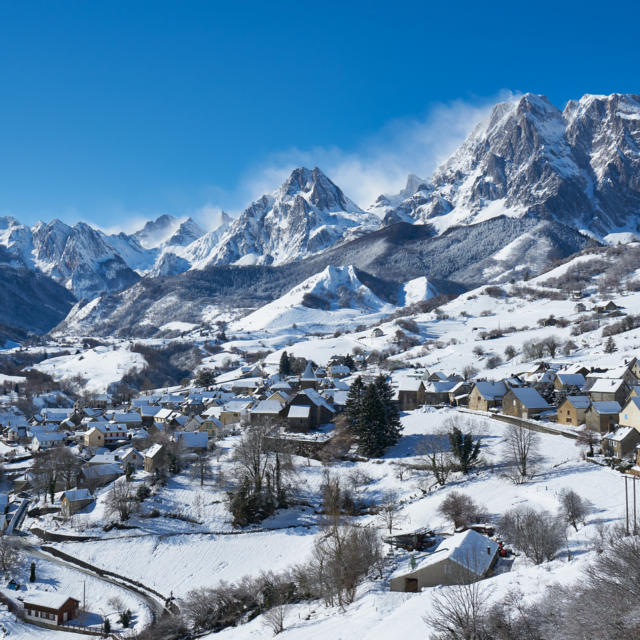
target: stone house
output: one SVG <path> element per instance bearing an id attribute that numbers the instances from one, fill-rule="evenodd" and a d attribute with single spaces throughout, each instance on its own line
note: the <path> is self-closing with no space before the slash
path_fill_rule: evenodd
<path id="1" fill-rule="evenodd" d="M 502 400 L 507 391 L 506 385 L 501 381 L 496 382 L 488 381 L 480 381 L 475 384 L 469 395 L 468 408 L 480 411 L 488 411 L 493 408 L 501 407 Z"/>
<path id="2" fill-rule="evenodd" d="M 606 401 L 604 402 L 592 402 L 591 407 L 585 412 L 585 422 L 587 429 L 603 434 L 613 430 L 614 426 L 618 424 L 621 407 L 619 403 L 614 401 Z"/>
<path id="3" fill-rule="evenodd" d="M 589 396 L 583 395 L 579 396 L 567 396 L 558 408 L 557 423 L 573 426 L 581 425 L 585 423 L 585 416 L 587 411 L 591 404 Z"/>
<path id="4" fill-rule="evenodd" d="M 524 387 L 522 388 L 512 388 L 505 395 L 502 401 L 502 413 L 506 415 L 527 419 L 533 418 L 543 412 L 551 409 L 551 407 L 536 389 Z"/>

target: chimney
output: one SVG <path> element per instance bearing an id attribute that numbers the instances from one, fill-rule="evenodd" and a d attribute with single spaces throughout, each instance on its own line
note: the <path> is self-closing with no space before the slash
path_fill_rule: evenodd
<path id="1" fill-rule="evenodd" d="M 489 546 L 487 546 L 487 551 L 488 555 L 491 555 L 491 547 Z"/>

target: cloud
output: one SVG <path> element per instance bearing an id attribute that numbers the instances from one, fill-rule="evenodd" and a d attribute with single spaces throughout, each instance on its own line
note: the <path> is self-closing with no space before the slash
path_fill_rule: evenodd
<path id="1" fill-rule="evenodd" d="M 408 174 L 412 173 L 427 179 L 440 163 L 444 161 L 461 143 L 478 123 L 486 117 L 491 109 L 498 102 L 515 100 L 517 95 L 504 89 L 497 96 L 469 101 L 459 100 L 445 104 L 434 105 L 422 119 L 401 119 L 391 122 L 376 134 L 363 141 L 357 148 L 348 151 L 335 147 L 329 148 L 319 147 L 308 150 L 291 149 L 270 155 L 265 161 L 252 169 L 240 183 L 238 192 L 245 194 L 247 202 L 275 189 L 284 181 L 292 169 L 298 166 L 319 166 L 351 198 L 361 206 L 366 207 L 382 193 L 398 193 L 405 185 Z"/>

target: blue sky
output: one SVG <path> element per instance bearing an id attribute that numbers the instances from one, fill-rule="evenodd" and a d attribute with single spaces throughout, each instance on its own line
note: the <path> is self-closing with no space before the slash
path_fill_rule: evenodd
<path id="1" fill-rule="evenodd" d="M 130 225 L 145 215 L 194 213 L 206 224 L 208 206 L 238 210 L 264 188 L 273 188 L 293 163 L 319 164 L 356 200 L 399 186 L 407 169 L 423 175 L 454 146 L 489 104 L 511 92 L 543 92 L 558 106 L 585 93 L 638 92 L 638 9 L 633 3 L 545 2 L 530 3 L 338 2 L 147 2 L 1 1 L 0 6 L 0 210 L 28 222 L 56 217 L 72 222 L 81 218 L 106 227 Z"/>

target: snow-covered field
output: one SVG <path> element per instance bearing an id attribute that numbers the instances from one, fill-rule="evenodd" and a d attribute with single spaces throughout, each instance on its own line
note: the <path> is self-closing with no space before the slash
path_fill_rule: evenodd
<path id="1" fill-rule="evenodd" d="M 124 346 L 115 346 L 110 347 L 102 346 L 91 349 L 83 350 L 73 354 L 49 358 L 37 364 L 34 368 L 53 377 L 57 381 L 68 379 L 78 376 L 86 379 L 86 389 L 91 392 L 103 393 L 111 383 L 120 381 L 124 375 L 133 369 L 141 369 L 146 365 L 146 361 L 139 353 L 133 352 Z"/>
<path id="2" fill-rule="evenodd" d="M 517 586 L 530 598 L 540 595 L 547 584 L 574 580 L 590 558 L 591 539 L 599 522 L 609 524 L 620 519 L 624 509 L 624 486 L 622 476 L 613 470 L 585 461 L 574 440 L 552 435 L 540 434 L 541 454 L 534 479 L 523 485 L 515 485 L 501 473 L 504 423 L 450 409 L 421 409 L 404 414 L 402 440 L 379 461 L 336 464 L 329 470 L 345 480 L 356 469 L 369 476 L 371 482 L 358 489 L 360 500 L 374 502 L 385 490 L 397 491 L 402 506 L 397 531 L 410 531 L 422 527 L 449 532 L 452 526 L 438 514 L 438 506 L 451 491 L 462 491 L 486 507 L 493 520 L 511 508 L 525 503 L 557 512 L 559 491 L 570 487 L 594 505 L 586 526 L 567 532 L 572 561 L 563 551 L 555 561 L 536 567 L 520 555 L 510 570 L 487 580 L 492 599 Z M 203 488 L 185 472 L 177 476 L 146 503 L 170 512 L 182 505 L 182 512 L 199 520 L 203 524 L 190 524 L 164 517 L 130 520 L 138 529 L 109 532 L 101 542 L 58 543 L 59 548 L 89 562 L 124 574 L 169 595 L 184 597 L 190 589 L 230 582 L 268 570 L 277 571 L 305 561 L 320 530 L 320 517 L 310 507 L 295 507 L 273 516 L 261 525 L 271 531 L 247 531 L 234 535 L 224 501 L 224 489 L 214 480 L 208 480 Z M 409 557 L 401 550 L 390 557 L 385 578 L 362 585 L 356 602 L 344 611 L 329 609 L 316 602 L 291 606 L 284 638 L 345 638 L 355 633 L 366 639 L 383 639 L 402 631 L 427 633 L 422 618 L 429 608 L 434 588 L 418 594 L 389 593 L 387 578 L 393 569 Z M 482 439 L 482 465 L 468 477 L 454 476 L 447 486 L 424 493 L 425 473 L 406 469 L 400 480 L 399 467 L 416 462 L 421 442 L 452 421 Z M 297 458 L 296 495 L 319 505 L 318 491 L 325 470 L 320 463 Z M 262 638 L 269 635 L 261 619 L 223 632 L 221 638 Z M 73 524 L 85 534 L 98 534 L 97 523 L 102 520 L 103 493 L 94 511 L 68 526 L 68 533 L 74 533 Z M 228 474 L 234 436 L 220 442 L 221 454 L 214 468 Z M 361 525 L 383 526 L 374 515 L 355 518 Z M 140 472 L 135 482 L 143 482 L 144 472 Z"/>

